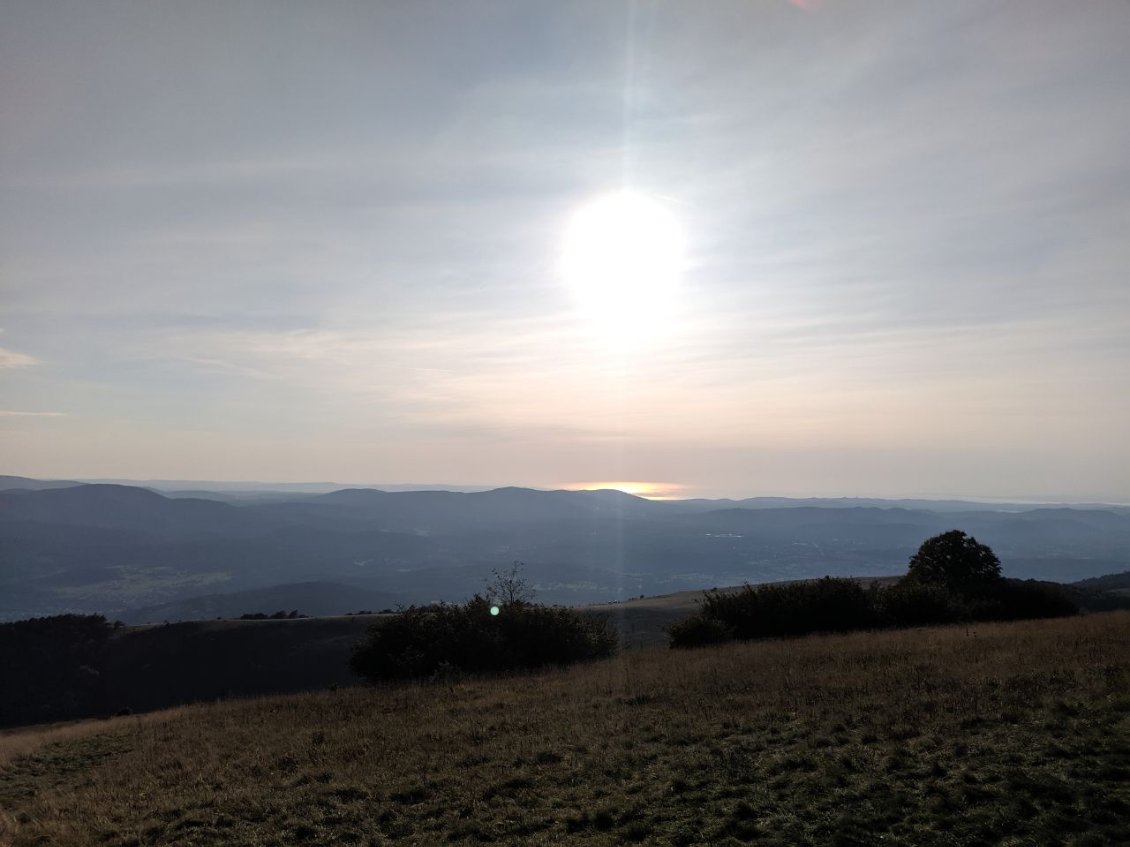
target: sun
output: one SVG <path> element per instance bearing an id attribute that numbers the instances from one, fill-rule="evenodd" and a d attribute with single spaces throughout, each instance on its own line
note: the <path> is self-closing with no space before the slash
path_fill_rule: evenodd
<path id="1" fill-rule="evenodd" d="M 612 341 L 629 344 L 653 334 L 670 318 L 670 311 L 683 265 L 684 240 L 681 226 L 667 203 L 650 195 L 629 191 L 618 191 L 595 199 L 575 212 L 566 228 L 561 257 L 561 272 L 586 316 Z"/>
<path id="2" fill-rule="evenodd" d="M 634 481 L 591 481 L 593 482 L 570 483 L 562 486 L 569 490 L 596 491 L 613 489 L 632 495 L 652 500 L 660 500 L 677 499 L 683 487 L 682 485 L 660 482 Z"/>

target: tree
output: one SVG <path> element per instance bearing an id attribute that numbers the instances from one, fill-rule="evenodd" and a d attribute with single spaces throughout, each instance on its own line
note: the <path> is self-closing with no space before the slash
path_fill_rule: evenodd
<path id="1" fill-rule="evenodd" d="M 521 570 L 525 565 L 519 561 L 514 561 L 510 568 L 501 571 L 497 569 L 492 569 L 493 579 L 486 582 L 486 595 L 489 600 L 502 605 L 520 604 L 529 603 L 534 599 L 535 591 L 529 583 L 521 574 Z"/>
<path id="2" fill-rule="evenodd" d="M 962 531 L 954 529 L 926 540 L 910 560 L 906 579 L 912 583 L 931 584 L 943 586 L 951 592 L 962 594 L 975 593 L 1001 582 L 1001 562 L 990 548 Z"/>

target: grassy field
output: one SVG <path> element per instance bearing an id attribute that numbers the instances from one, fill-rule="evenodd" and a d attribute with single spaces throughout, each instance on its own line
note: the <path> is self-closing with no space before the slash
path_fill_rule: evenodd
<path id="1" fill-rule="evenodd" d="M 0 841 L 18 845 L 565 844 L 1093 845 L 1130 843 L 1130 613 L 1117 612 L 1071 619 L 861 634 L 734 645 L 689 653 L 647 648 L 591 665 L 527 676 L 330 692 L 188 707 L 151 715 L 0 736 L 15 754 L 0 764 Z"/>

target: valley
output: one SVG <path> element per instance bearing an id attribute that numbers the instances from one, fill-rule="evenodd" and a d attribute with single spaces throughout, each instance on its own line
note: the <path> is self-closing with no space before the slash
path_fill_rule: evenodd
<path id="1" fill-rule="evenodd" d="M 739 501 L 652 501 L 615 491 L 549 491 L 509 488 L 478 492 L 347 490 L 262 497 L 215 492 L 212 499 L 173 496 L 132 485 L 58 484 L 8 477 L 0 494 L 0 621 L 63 613 L 98 613 L 130 623 L 193 620 L 281 610 L 328 615 L 439 601 L 459 602 L 480 589 L 492 570 L 519 561 L 542 602 L 574 605 L 606 602 L 721 586 L 833 576 L 873 577 L 901 574 L 911 553 L 925 538 L 958 526 L 989 545 L 1000 555 L 1006 576 L 1068 582 L 1130 570 L 1130 509 L 1122 507 L 883 501 L 754 499 Z"/>

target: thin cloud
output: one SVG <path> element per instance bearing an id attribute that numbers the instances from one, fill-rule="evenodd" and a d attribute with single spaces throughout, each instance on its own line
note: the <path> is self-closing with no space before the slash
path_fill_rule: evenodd
<path id="1" fill-rule="evenodd" d="M 39 364 L 41 361 L 30 355 L 10 350 L 4 348 L 0 348 L 0 369 L 13 369 L 27 367 Z"/>
<path id="2" fill-rule="evenodd" d="M 175 361 L 181 361 L 193 365 L 199 366 L 202 370 L 249 377 L 256 379 L 275 379 L 277 376 L 261 369 L 232 363 L 214 358 L 195 356 L 173 357 Z"/>
<path id="3" fill-rule="evenodd" d="M 55 411 L 33 411 L 11 410 L 0 410 L 0 417 L 65 417 L 66 413 Z"/>

